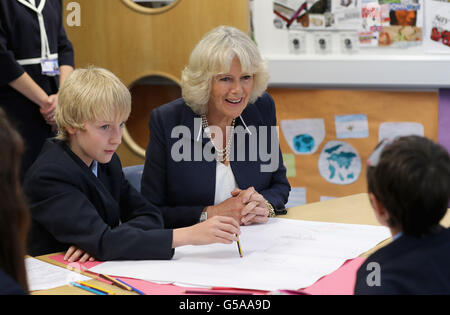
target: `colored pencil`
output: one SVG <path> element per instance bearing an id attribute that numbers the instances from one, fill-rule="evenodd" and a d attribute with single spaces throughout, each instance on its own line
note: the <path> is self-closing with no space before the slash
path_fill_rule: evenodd
<path id="1" fill-rule="evenodd" d="M 77 283 L 88 287 L 89 287 L 98 291 L 100 291 L 110 295 L 114 295 L 115 293 L 106 289 L 98 287 L 98 286 L 82 281 L 80 281 Z"/>
<path id="2" fill-rule="evenodd" d="M 107 295 L 107 293 L 102 292 L 86 286 L 79 284 L 75 282 L 72 282 L 69 284 L 73 286 L 98 295 Z"/>
<path id="3" fill-rule="evenodd" d="M 116 279 L 116 280 L 122 283 L 127 286 L 128 286 L 134 291 L 141 295 L 145 295 L 145 293 L 132 286 L 125 282 L 117 278 Z"/>
<path id="4" fill-rule="evenodd" d="M 130 286 L 126 285 L 114 278 L 110 276 L 102 274 L 100 274 L 100 278 L 101 277 L 109 281 L 125 290 L 132 291 L 132 288 Z"/>

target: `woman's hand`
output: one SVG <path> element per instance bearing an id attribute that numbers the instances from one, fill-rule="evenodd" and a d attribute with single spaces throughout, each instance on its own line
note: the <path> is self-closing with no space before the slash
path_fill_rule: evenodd
<path id="1" fill-rule="evenodd" d="M 235 196 L 236 197 L 231 197 L 216 205 L 207 207 L 206 210 L 208 214 L 208 218 L 216 216 L 226 216 L 234 218 L 238 222 L 240 222 L 242 216 L 241 214 L 243 209 L 246 205 L 243 202 L 241 197 Z"/>
<path id="2" fill-rule="evenodd" d="M 44 119 L 45 119 L 46 123 L 50 125 L 55 125 L 54 114 L 56 107 L 56 105 L 51 104 L 49 99 L 48 105 L 44 107 L 40 107 L 40 112 Z"/>
<path id="3" fill-rule="evenodd" d="M 238 240 L 238 235 L 240 235 L 240 228 L 238 222 L 234 219 L 230 217 L 220 216 L 215 216 L 203 222 L 187 227 L 173 230 L 173 240 L 172 247 L 174 248 L 185 245 L 203 245 L 217 243 L 231 244 L 233 242 Z"/>
<path id="4" fill-rule="evenodd" d="M 73 245 L 67 251 L 64 257 L 65 262 L 66 261 L 73 262 L 80 261 L 78 262 L 83 263 L 87 261 L 93 261 L 96 259 L 90 255 L 90 254 L 79 248 Z"/>
<path id="5" fill-rule="evenodd" d="M 241 218 L 240 222 L 245 225 L 248 225 L 254 223 L 264 223 L 268 221 L 269 214 L 269 210 L 266 203 L 265 198 L 254 189 L 254 187 L 250 187 L 245 190 L 236 189 L 232 191 L 232 197 L 240 197 L 245 206 L 242 210 L 241 214 Z"/>
<path id="6" fill-rule="evenodd" d="M 52 127 L 52 131 L 55 132 L 57 131 L 57 125 L 55 119 L 55 115 L 54 113 L 58 104 L 58 94 L 52 94 L 54 95 L 50 95 L 48 99 L 48 103 L 50 104 L 51 113 L 48 117 L 48 121 L 46 118 L 47 125 L 48 124 Z"/>

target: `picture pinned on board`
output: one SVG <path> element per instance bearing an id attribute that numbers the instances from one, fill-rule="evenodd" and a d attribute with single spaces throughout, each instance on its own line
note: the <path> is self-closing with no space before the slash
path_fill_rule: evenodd
<path id="1" fill-rule="evenodd" d="M 319 157 L 318 166 L 320 175 L 327 181 L 334 184 L 343 185 L 353 184 L 359 177 L 362 167 L 360 155 L 356 149 L 349 143 L 342 141 L 329 141 L 323 148 Z"/>
<path id="2" fill-rule="evenodd" d="M 323 119 L 297 119 L 293 120 L 282 120 L 280 124 L 284 136 L 291 149 L 295 154 L 302 155 L 311 154 L 315 153 L 325 137 L 325 124 Z"/>

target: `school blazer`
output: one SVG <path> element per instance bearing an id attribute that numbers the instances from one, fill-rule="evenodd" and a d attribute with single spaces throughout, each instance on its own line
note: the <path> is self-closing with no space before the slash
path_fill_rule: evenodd
<path id="1" fill-rule="evenodd" d="M 202 153 L 199 161 L 197 153 L 206 150 L 215 151 L 208 137 L 202 135 L 200 116 L 194 113 L 186 104 L 183 98 L 181 98 L 152 110 L 149 121 L 150 140 L 146 150 L 146 157 L 141 185 L 141 193 L 152 203 L 160 207 L 164 217 L 165 226 L 171 228 L 187 226 L 198 223 L 202 210 L 207 206 L 214 204 L 216 175 L 216 161 L 205 158 Z M 283 209 L 287 201 L 290 189 L 277 136 L 271 134 L 271 127 L 276 125 L 276 114 L 274 100 L 265 92 L 256 102 L 247 106 L 241 115 L 242 119 L 238 117 L 235 124 L 234 145 L 231 154 L 233 158 L 230 164 L 237 183 L 240 189 L 246 189 L 252 186 L 277 209 Z M 273 146 L 273 170 L 269 172 L 261 171 L 262 167 L 267 166 L 271 163 L 251 145 L 251 140 L 257 141 L 257 149 L 266 152 L 271 152 Z M 172 149 L 176 152 L 182 151 L 190 155 L 190 159 L 174 160 Z M 259 127 L 266 127 L 267 137 L 263 133 Z M 181 144 L 185 145 L 180 149 Z"/>
<path id="2" fill-rule="evenodd" d="M 0 270 L 0 295 L 26 295 L 27 293 L 12 277 L 1 269 Z"/>
<path id="3" fill-rule="evenodd" d="M 361 295 L 376 294 L 388 295 L 395 294 L 450 294 L 450 228 L 440 228 L 439 231 L 428 236 L 419 238 L 408 235 L 404 235 L 372 254 L 360 268 L 357 273 L 357 278 L 355 286 L 355 294 Z M 370 286 L 376 279 L 375 268 L 379 268 L 379 273 L 380 286 Z M 378 267 L 372 265 L 367 268 L 367 265 L 374 262 L 380 265 Z M 366 281 L 369 276 L 369 283 Z"/>
<path id="4" fill-rule="evenodd" d="M 28 250 L 30 255 L 40 255 L 67 250 L 69 246 L 74 245 L 84 250 L 98 260 L 170 259 L 173 255 L 172 242 L 172 230 L 164 230 L 161 213 L 135 190 L 124 177 L 119 157 L 114 153 L 111 162 L 104 164 L 98 163 L 98 177 L 72 152 L 65 142 L 51 139 L 46 142 L 40 155 L 27 173 L 24 184 L 24 192 L 28 200 L 32 219 L 28 240 Z"/>

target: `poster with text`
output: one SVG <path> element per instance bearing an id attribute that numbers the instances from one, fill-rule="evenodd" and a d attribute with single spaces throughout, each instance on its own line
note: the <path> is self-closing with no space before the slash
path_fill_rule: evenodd
<path id="1" fill-rule="evenodd" d="M 425 51 L 431 53 L 450 53 L 450 0 L 429 0 L 427 3 L 425 19 L 427 25 L 427 29 L 424 40 Z"/>

